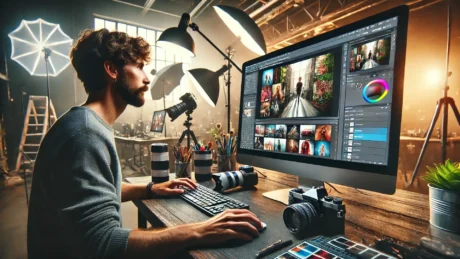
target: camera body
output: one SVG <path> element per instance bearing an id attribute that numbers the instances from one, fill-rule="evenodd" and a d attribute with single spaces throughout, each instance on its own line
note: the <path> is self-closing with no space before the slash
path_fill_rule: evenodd
<path id="1" fill-rule="evenodd" d="M 223 192 L 230 189 L 240 186 L 244 187 L 248 187 L 253 186 L 258 184 L 258 175 L 254 172 L 254 168 L 251 166 L 245 165 L 240 166 L 238 171 L 230 171 L 217 173 L 212 175 L 212 177 L 216 183 L 214 190 L 219 192 Z"/>
<path id="2" fill-rule="evenodd" d="M 338 197 L 328 196 L 326 190 L 323 186 L 320 186 L 305 190 L 301 188 L 296 188 L 289 191 L 289 206 L 284 210 L 283 217 L 285 224 L 292 233 L 305 234 L 310 231 L 313 234 L 319 234 L 329 236 L 344 234 L 345 228 L 345 216 L 346 210 L 342 199 Z"/>

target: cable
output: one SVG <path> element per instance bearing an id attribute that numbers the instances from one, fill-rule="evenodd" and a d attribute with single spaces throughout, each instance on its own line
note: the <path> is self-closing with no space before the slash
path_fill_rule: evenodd
<path id="1" fill-rule="evenodd" d="M 256 172 L 264 176 L 264 178 L 267 178 L 267 176 L 260 171 L 256 169 L 254 169 Z"/>
<path id="2" fill-rule="evenodd" d="M 333 186 L 330 184 L 330 183 L 326 182 L 325 183 L 330 186 L 333 190 L 340 194 L 343 194 L 339 191 Z"/>

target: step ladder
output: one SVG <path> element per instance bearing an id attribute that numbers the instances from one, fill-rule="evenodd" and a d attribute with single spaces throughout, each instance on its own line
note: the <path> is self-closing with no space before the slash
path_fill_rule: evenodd
<path id="1" fill-rule="evenodd" d="M 37 155 L 40 144 L 50 126 L 55 123 L 57 119 L 54 107 L 50 100 L 50 109 L 48 109 L 48 96 L 29 96 L 29 100 L 24 122 L 23 134 L 22 134 L 16 165 L 16 171 L 20 170 L 21 162 L 23 158 L 22 151 L 32 160 L 30 161 L 24 158 L 24 165 L 34 163 Z M 50 118 L 51 125 L 49 125 L 48 116 L 51 111 Z"/>

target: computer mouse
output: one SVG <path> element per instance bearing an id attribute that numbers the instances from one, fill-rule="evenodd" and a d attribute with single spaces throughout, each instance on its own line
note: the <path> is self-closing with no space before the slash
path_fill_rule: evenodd
<path id="1" fill-rule="evenodd" d="M 263 222 L 261 222 L 262 224 L 262 228 L 259 228 L 258 231 L 261 232 L 265 230 L 267 225 Z M 257 226 L 255 226 L 255 224 L 250 223 L 253 225 L 257 228 Z"/>

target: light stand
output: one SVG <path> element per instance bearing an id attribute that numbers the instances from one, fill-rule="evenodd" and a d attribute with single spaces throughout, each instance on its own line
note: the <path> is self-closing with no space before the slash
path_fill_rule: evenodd
<path id="1" fill-rule="evenodd" d="M 228 54 L 226 54 L 219 49 L 210 39 L 199 30 L 199 26 L 195 23 L 190 23 L 189 26 L 192 30 L 197 32 L 209 43 L 228 61 L 228 67 L 227 76 L 228 76 L 226 84 L 227 90 L 227 127 L 229 133 L 231 129 L 230 127 L 231 115 L 230 94 L 231 76 L 230 69 L 232 68 L 232 64 L 239 72 L 243 73 L 242 72 L 241 68 L 231 59 L 230 51 L 231 53 L 231 48 L 228 48 L 227 51 Z"/>
<path id="2" fill-rule="evenodd" d="M 191 138 L 193 139 L 195 145 L 199 144 L 198 143 L 198 142 L 193 131 L 190 128 L 192 124 L 190 121 L 192 120 L 191 114 L 192 113 L 188 111 L 186 112 L 187 118 L 183 125 L 187 128 L 183 131 L 181 136 L 178 142 L 179 147 L 180 146 L 185 136 L 187 137 L 187 147 L 189 150 L 190 146 Z"/>
<path id="3" fill-rule="evenodd" d="M 422 160 L 431 136 L 433 130 L 435 126 L 439 116 L 442 108 L 441 145 L 441 150 L 442 162 L 446 161 L 447 132 L 448 134 L 448 105 L 450 105 L 453 111 L 459 125 L 460 125 L 460 114 L 458 109 L 455 103 L 454 99 L 448 96 L 448 92 L 449 88 L 448 83 L 448 78 L 451 76 L 452 72 L 449 72 L 450 39 L 451 25 L 451 2 L 452 1 L 448 0 L 447 30 L 447 37 L 446 60 L 446 71 L 445 86 L 443 89 L 443 97 L 437 101 L 436 109 L 427 133 L 426 138 L 422 147 L 421 152 L 412 175 L 411 180 L 408 186 L 412 184 L 416 175 Z"/>
<path id="4" fill-rule="evenodd" d="M 43 48 L 44 55 L 46 68 L 47 87 L 48 103 L 47 113 L 48 117 L 48 127 L 51 127 L 51 121 L 50 108 L 51 110 L 50 101 L 50 90 L 49 75 L 48 66 L 49 60 L 49 56 L 50 56 L 52 52 L 51 50 L 47 48 Z"/>

